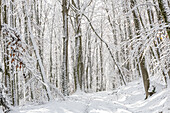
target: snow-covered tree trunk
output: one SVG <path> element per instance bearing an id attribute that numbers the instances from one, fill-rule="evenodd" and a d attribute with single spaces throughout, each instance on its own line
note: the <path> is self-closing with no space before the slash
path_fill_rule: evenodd
<path id="1" fill-rule="evenodd" d="M 100 79 L 100 91 L 104 91 L 106 87 L 105 84 L 106 84 L 104 80 L 104 75 L 105 77 L 104 72 L 104 67 L 103 62 L 104 64 L 103 59 L 103 53 L 102 55 L 103 51 L 103 43 L 104 42 L 100 41 L 99 53 L 100 61 L 100 74 L 101 72 L 100 76 L 101 74 Z M 103 38 L 104 31 L 103 28 L 104 25 L 102 24 L 104 24 L 103 21 L 104 20 L 101 16 L 101 21 L 100 30 L 101 34 L 99 35 Z"/>
<path id="2" fill-rule="evenodd" d="M 53 56 L 52 52 L 53 48 L 52 50 L 53 46 L 53 39 L 54 25 L 54 21 L 55 17 L 54 19 L 55 15 L 55 12 L 52 17 L 53 17 L 52 22 L 51 28 L 51 32 L 49 33 L 51 33 L 50 38 L 50 70 L 49 75 L 50 73 L 49 77 L 50 76 L 49 78 L 51 83 L 53 83 L 54 85 L 55 77 L 53 75 Z M 54 12 L 55 10 L 56 4 L 55 6 L 54 4 Z M 57 48 L 56 51 L 57 53 Z M 56 55 L 57 55 L 57 54 L 56 53 Z M 56 59 L 57 61 L 57 58 Z M 56 74 L 57 76 L 57 73 Z"/>
<path id="3" fill-rule="evenodd" d="M 144 86 L 145 90 L 146 98 L 144 99 L 147 99 L 149 95 L 149 92 L 148 92 L 150 85 L 149 77 L 145 62 L 145 58 L 144 54 L 142 54 L 140 58 L 140 64 L 141 72 L 143 79 Z M 138 17 L 137 13 L 138 9 L 137 8 L 132 11 L 134 23 L 135 25 L 135 32 L 137 37 L 138 35 L 138 38 L 142 38 L 143 37 L 139 37 L 141 28 L 140 24 L 141 20 L 140 17 Z M 135 6 L 136 4 L 137 6 L 136 1 L 137 0 L 131 0 L 131 8 L 132 10 Z M 141 52 L 143 53 L 145 52 Z"/>
<path id="4" fill-rule="evenodd" d="M 12 88 L 11 86 L 12 90 L 11 88 L 12 98 L 12 105 L 15 106 L 17 105 L 17 99 L 16 101 L 17 97 L 17 87 L 16 87 L 18 83 L 16 83 L 16 77 L 17 71 L 16 66 L 16 62 L 14 62 L 12 63 L 11 61 L 11 77 L 12 75 L 11 80 L 11 84 Z M 10 11 L 12 14 L 10 16 L 10 27 L 15 28 L 16 26 L 16 20 L 15 22 L 16 19 L 14 15 L 13 16 L 14 12 L 14 4 L 15 4 L 14 0 L 11 0 L 10 3 Z M 11 51 L 10 54 L 13 54 L 13 51 Z"/>
<path id="5" fill-rule="evenodd" d="M 86 29 L 86 38 L 87 42 L 86 40 L 87 52 L 87 57 L 86 55 L 87 59 L 86 57 L 87 60 L 85 70 L 86 75 L 85 73 L 86 78 L 85 76 L 86 80 L 86 92 L 89 92 L 92 88 L 93 79 L 92 70 L 92 33 L 89 23 L 88 23 L 86 27 L 87 31 Z M 90 20 L 94 19 L 93 18 L 94 13 L 95 3 L 92 8 L 92 11 L 90 15 Z"/>
<path id="6" fill-rule="evenodd" d="M 168 25 L 170 25 L 170 9 L 168 5 L 168 1 L 166 0 L 158 0 L 159 7 L 162 15 L 165 23 Z M 167 30 L 167 32 L 170 40 L 170 27 L 166 28 Z M 170 76 L 170 75 L 169 74 L 169 76 Z"/>
<path id="7" fill-rule="evenodd" d="M 81 90 L 79 89 L 83 90 L 84 86 L 83 87 L 84 81 L 84 72 L 83 59 L 82 44 L 82 40 L 81 25 L 81 15 L 79 11 L 81 11 L 80 4 L 80 0 L 72 0 L 71 2 L 74 8 L 78 9 L 77 10 L 73 10 L 74 12 L 75 18 L 74 16 L 74 21 L 73 26 L 75 37 L 75 48 L 74 69 L 75 86 L 76 91 L 77 90 Z"/>
<path id="8" fill-rule="evenodd" d="M 1 14 L 2 16 L 1 11 L 2 5 L 2 1 L 0 1 L 0 37 L 1 37 L 1 23 L 2 25 L 1 20 Z M 1 38 L 0 38 L 0 39 L 1 39 Z"/>
<path id="9" fill-rule="evenodd" d="M 10 65 L 9 60 L 10 60 L 9 57 L 9 47 L 6 45 L 4 45 L 4 52 L 3 50 L 4 54 L 3 53 L 4 56 L 3 57 L 4 61 L 3 59 L 4 63 L 4 77 L 5 75 L 4 80 L 4 82 L 6 89 L 7 87 L 6 94 L 9 95 L 11 94 L 10 79 L 10 70 L 9 63 Z M 1 28 L 2 28 L 2 24 L 8 24 L 8 14 L 7 1 L 1 1 L 3 4 L 2 8 L 3 7 L 4 7 L 2 11 L 3 12 L 2 15 L 2 19 L 0 20 L 2 20 L 1 24 Z M 7 39 L 5 38 L 3 42 L 4 44 L 7 43 Z M 6 35 L 2 34 L 2 38 L 3 37 Z"/>
<path id="10" fill-rule="evenodd" d="M 123 13 L 126 15 L 124 25 L 124 29 L 125 33 L 124 36 L 125 34 L 125 40 L 127 41 L 132 39 L 133 37 L 132 38 L 133 34 L 132 31 L 132 27 L 130 19 L 130 15 L 127 15 L 126 14 L 129 10 L 129 5 L 128 7 L 129 2 L 127 1 L 122 0 L 123 4 L 122 5 L 123 9 Z M 128 43 L 126 43 L 123 50 L 124 50 L 125 59 L 124 59 L 126 63 L 125 64 L 125 70 L 126 68 L 125 72 L 127 80 L 130 80 L 128 81 L 132 80 L 132 79 L 134 75 L 132 73 L 131 67 L 133 67 L 133 59 L 130 59 L 128 62 L 127 59 L 130 55 L 130 51 L 132 50 L 132 47 L 128 47 Z"/>
<path id="11" fill-rule="evenodd" d="M 62 76 L 61 74 L 62 82 L 62 92 L 64 96 L 65 96 L 69 95 L 68 88 L 69 75 L 68 72 L 68 39 L 69 41 L 68 32 L 68 7 L 69 9 L 68 4 L 68 0 L 62 0 L 62 8 L 63 24 L 63 38 L 62 36 L 63 40 L 63 54 L 62 69 Z"/>

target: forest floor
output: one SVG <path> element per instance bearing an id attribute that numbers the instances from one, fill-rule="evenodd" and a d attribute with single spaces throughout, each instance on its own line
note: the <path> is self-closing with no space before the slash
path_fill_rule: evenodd
<path id="1" fill-rule="evenodd" d="M 68 97 L 67 97 L 66 101 L 56 100 L 45 104 L 39 105 L 28 105 L 16 108 L 13 112 L 12 110 L 11 113 L 170 113 L 170 89 L 165 87 L 164 85 L 156 84 L 158 83 L 152 81 L 151 83 L 155 86 L 156 86 L 156 93 L 154 94 L 146 100 L 144 100 L 145 96 L 142 80 L 138 80 L 127 84 L 129 85 L 125 86 L 122 86 L 115 90 L 111 92 L 107 92 L 89 93 L 78 92 Z"/>

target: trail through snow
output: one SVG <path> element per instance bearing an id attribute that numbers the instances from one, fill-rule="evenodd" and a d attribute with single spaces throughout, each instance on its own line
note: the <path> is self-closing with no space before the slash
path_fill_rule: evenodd
<path id="1" fill-rule="evenodd" d="M 21 107 L 17 108 L 13 111 L 10 113 L 170 113 L 170 90 L 159 84 L 155 84 L 156 88 L 156 93 L 152 96 L 150 97 L 146 100 L 144 100 L 145 96 L 143 87 L 142 80 L 137 80 L 139 81 L 132 82 L 127 85 L 128 86 L 123 86 L 114 91 L 110 92 L 87 93 L 79 92 L 72 95 L 68 97 L 66 101 L 61 101 L 57 100 L 41 105 L 28 105 Z"/>

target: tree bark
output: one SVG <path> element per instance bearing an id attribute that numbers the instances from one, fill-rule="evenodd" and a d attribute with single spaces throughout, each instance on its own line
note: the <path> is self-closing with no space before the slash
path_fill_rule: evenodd
<path id="1" fill-rule="evenodd" d="M 159 7 L 162 15 L 165 23 L 168 25 L 170 24 L 170 8 L 168 6 L 167 0 L 158 0 Z M 166 28 L 168 34 L 169 40 L 170 38 L 170 27 Z"/>
<path id="2" fill-rule="evenodd" d="M 69 78 L 67 77 L 69 77 L 68 72 L 68 6 L 67 2 L 69 1 L 66 0 L 62 0 L 62 8 L 63 24 L 63 56 L 62 71 L 62 92 L 64 96 L 68 96 L 69 95 L 68 90 L 68 82 Z"/>
<path id="3" fill-rule="evenodd" d="M 146 96 L 145 99 L 147 99 L 149 94 L 148 89 L 149 91 L 150 80 L 149 82 L 149 77 L 145 64 L 145 58 L 142 58 L 143 53 L 140 58 L 141 61 L 139 66 L 140 66 L 142 73 L 141 72 L 143 79 L 143 80 L 145 91 Z M 135 25 L 135 30 L 136 36 L 138 36 L 138 38 L 142 38 L 143 37 L 139 37 L 140 33 L 139 33 L 141 29 L 140 23 L 141 19 L 141 18 L 137 16 L 137 12 L 135 11 L 139 9 L 136 9 L 132 11 L 134 23 Z M 136 1 L 135 0 L 131 0 L 131 9 L 133 9 L 136 4 Z"/>
<path id="4" fill-rule="evenodd" d="M 2 5 L 2 1 L 0 0 L 0 37 L 1 37 L 1 23 L 2 25 L 1 20 L 1 11 Z M 0 39 L 1 39 L 1 38 L 0 38 Z"/>

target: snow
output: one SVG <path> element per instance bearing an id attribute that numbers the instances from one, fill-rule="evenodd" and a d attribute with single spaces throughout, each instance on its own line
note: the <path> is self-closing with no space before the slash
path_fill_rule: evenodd
<path id="1" fill-rule="evenodd" d="M 156 93 L 154 94 L 146 100 L 144 100 L 145 96 L 144 91 L 142 80 L 140 79 L 141 80 L 137 80 L 130 83 L 125 86 L 120 87 L 113 91 L 107 91 L 95 93 L 90 93 L 76 92 L 76 93 L 72 95 L 67 97 L 65 101 L 57 100 L 51 101 L 47 103 L 38 105 L 28 105 L 15 108 L 11 113 L 157 113 L 161 112 L 166 113 L 170 113 L 170 89 L 165 88 L 165 86 L 157 83 L 158 82 L 152 81 L 151 80 L 151 84 L 154 84 L 156 87 Z M 150 79 L 153 80 L 155 79 Z"/>
<path id="2" fill-rule="evenodd" d="M 0 113 L 3 113 L 2 107 L 0 107 Z"/>
<path id="3" fill-rule="evenodd" d="M 40 57 L 39 50 L 38 52 L 38 47 L 35 40 L 33 39 L 35 38 L 32 32 L 30 19 L 27 13 L 28 12 L 26 12 L 28 20 L 28 26 L 30 34 L 30 38 L 33 45 L 37 60 L 40 68 L 41 72 L 42 81 L 41 81 L 45 87 L 47 92 L 48 98 L 48 100 L 51 100 L 52 97 L 51 96 L 50 90 L 48 84 L 47 85 L 47 80 L 44 67 L 42 63 L 42 61 Z"/>

